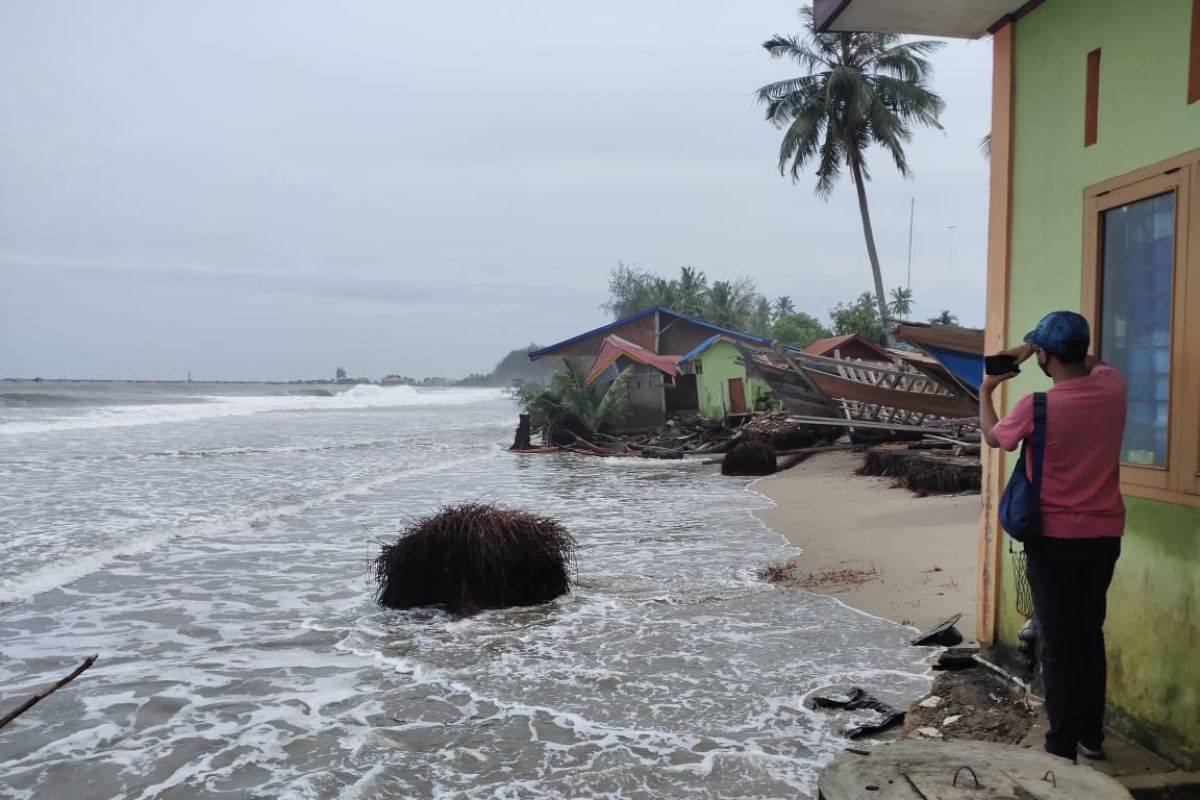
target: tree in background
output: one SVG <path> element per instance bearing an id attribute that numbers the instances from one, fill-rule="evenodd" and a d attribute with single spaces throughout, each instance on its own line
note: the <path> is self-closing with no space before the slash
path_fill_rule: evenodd
<path id="1" fill-rule="evenodd" d="M 703 271 L 698 271 L 691 267 L 686 266 L 680 268 L 680 275 L 677 281 L 679 299 L 676 306 L 668 306 L 690 316 L 698 317 L 703 314 L 709 289 L 707 277 Z"/>
<path id="2" fill-rule="evenodd" d="M 755 295 L 753 307 L 750 313 L 747 326 L 743 330 L 755 336 L 766 338 L 770 336 L 775 315 L 770 301 L 762 295 Z"/>
<path id="3" fill-rule="evenodd" d="M 834 334 L 839 335 L 859 334 L 878 344 L 885 344 L 886 340 L 882 321 L 878 312 L 876 298 L 869 292 L 864 292 L 851 303 L 840 303 L 829 311 Z"/>
<path id="4" fill-rule="evenodd" d="M 929 321 L 931 324 L 935 324 L 951 326 L 957 326 L 959 323 L 958 317 L 947 309 L 943 309 L 938 316 L 930 318 Z"/>
<path id="5" fill-rule="evenodd" d="M 641 270 L 634 264 L 629 265 L 619 261 L 617 267 L 610 272 L 609 281 L 609 300 L 603 307 L 616 318 L 624 317 L 655 304 L 654 280 L 656 276 Z"/>
<path id="6" fill-rule="evenodd" d="M 335 380 L 341 380 L 346 378 L 346 374 L 345 370 L 341 367 L 337 367 L 335 373 Z"/>
<path id="7" fill-rule="evenodd" d="M 895 318 L 904 318 L 912 312 L 913 296 L 910 288 L 895 287 L 891 293 L 891 300 L 889 301 L 888 306 L 891 316 Z"/>
<path id="8" fill-rule="evenodd" d="M 897 35 L 855 32 L 817 33 L 810 5 L 800 10 L 804 31 L 801 35 L 773 37 L 762 44 L 772 57 L 795 60 L 804 73 L 798 77 L 772 83 L 758 89 L 758 100 L 766 105 L 766 118 L 784 131 L 778 163 L 781 174 L 789 170 L 793 181 L 798 181 L 803 168 L 816 161 L 816 194 L 827 200 L 844 167 L 848 169 L 857 193 L 862 225 L 873 277 L 879 325 L 887 314 L 886 299 L 864 184 L 870 177 L 865 158 L 866 151 L 874 144 L 887 151 L 901 175 L 911 174 L 903 147 L 911 140 L 913 126 L 940 128 L 939 117 L 945 102 L 928 87 L 932 68 L 926 57 L 944 45 L 941 41 L 902 41 Z"/>
<path id="9" fill-rule="evenodd" d="M 732 281 L 714 281 L 709 291 L 704 314 L 706 321 L 725 327 L 735 329 L 742 329 L 749 327 L 750 319 L 758 297 L 752 280 L 742 277 Z"/>
<path id="10" fill-rule="evenodd" d="M 820 323 L 815 317 L 803 312 L 791 312 L 777 317 L 771 329 L 770 337 L 783 343 L 802 348 L 820 339 L 830 336 L 831 332 Z"/>
<path id="11" fill-rule="evenodd" d="M 795 313 L 796 309 L 790 296 L 785 295 L 776 298 L 772 306 L 773 313 L 776 320 L 790 314 Z"/>

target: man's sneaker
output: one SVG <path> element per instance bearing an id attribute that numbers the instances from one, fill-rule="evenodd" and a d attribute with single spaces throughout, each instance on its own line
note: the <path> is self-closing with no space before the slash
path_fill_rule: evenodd
<path id="1" fill-rule="evenodd" d="M 1081 743 L 1077 744 L 1077 752 L 1087 759 L 1097 761 L 1106 759 L 1106 753 L 1101 749 L 1092 749 L 1087 747 Z"/>

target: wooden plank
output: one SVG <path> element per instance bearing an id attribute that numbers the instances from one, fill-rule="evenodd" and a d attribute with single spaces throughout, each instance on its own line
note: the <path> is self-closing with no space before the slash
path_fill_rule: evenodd
<path id="1" fill-rule="evenodd" d="M 955 432 L 952 425 L 934 427 L 932 426 L 895 423 L 878 421 L 854 420 L 841 420 L 822 417 L 796 416 L 789 415 L 788 422 L 794 424 L 824 427 L 840 427 L 847 428 L 851 427 L 878 430 L 889 430 L 948 436 Z M 962 440 L 974 442 L 978 440 L 977 429 L 972 426 L 969 430 L 964 430 L 966 437 Z M 975 423 L 974 418 L 963 423 L 964 429 L 967 423 Z"/>
<path id="2" fill-rule="evenodd" d="M 813 370 L 806 370 L 809 378 L 827 395 L 889 406 L 895 408 L 948 417 L 970 417 L 978 414 L 977 406 L 968 398 L 944 394 L 918 393 L 866 384 Z"/>
<path id="3" fill-rule="evenodd" d="M 989 199 L 985 329 L 982 353 L 997 352 L 1007 347 L 1009 319 L 1009 270 L 1010 266 L 1014 98 L 1013 22 L 1008 22 L 993 31 L 992 119 Z M 996 513 L 1005 477 L 1004 452 L 984 445 L 982 449 L 981 506 L 978 543 L 977 638 L 982 646 L 994 643 L 998 630 L 998 602 L 1002 557 L 1002 538 Z M 994 396 L 1001 411 L 1006 407 L 1007 387 L 1003 383 Z"/>

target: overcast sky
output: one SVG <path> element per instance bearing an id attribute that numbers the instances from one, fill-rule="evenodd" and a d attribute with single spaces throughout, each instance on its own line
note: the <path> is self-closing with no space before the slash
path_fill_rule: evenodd
<path id="1" fill-rule="evenodd" d="M 871 287 L 853 187 L 845 181 L 827 204 L 814 196 L 810 179 L 795 186 L 775 169 L 779 133 L 764 121 L 752 93 L 761 84 L 797 73 L 795 65 L 769 59 L 760 42 L 799 29 L 795 2 L 706 0 L 415 2 L 408 0 L 209 0 L 205 2 L 39 0 L 0 5 L 0 376 L 183 378 L 278 379 L 330 376 L 338 364 L 354 375 L 458 375 L 488 371 L 505 351 L 533 342 L 547 344 L 605 322 L 606 276 L 619 259 L 666 274 L 690 264 L 716 279 L 749 275 L 767 296 L 789 294 L 799 308 L 825 319 L 830 307 Z M 990 41 L 953 42 L 934 58 L 936 87 L 947 101 L 944 132 L 920 131 L 909 152 L 916 179 L 904 181 L 877 152 L 869 192 L 887 287 L 905 282 L 910 197 L 917 197 L 912 285 L 920 318 L 949 307 L 968 325 L 983 322 L 987 168 L 977 143 L 989 129 Z"/>

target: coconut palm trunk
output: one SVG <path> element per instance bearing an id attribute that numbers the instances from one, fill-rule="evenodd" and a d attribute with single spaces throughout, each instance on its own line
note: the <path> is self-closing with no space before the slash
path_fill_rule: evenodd
<path id="1" fill-rule="evenodd" d="M 895 341 L 891 326 L 886 322 L 888 315 L 885 293 L 879 260 L 874 238 L 868 202 L 865 189 L 865 182 L 858 156 L 853 155 L 849 158 L 853 182 L 856 189 L 865 242 L 873 277 L 876 303 L 878 308 L 886 342 L 889 347 L 895 347 Z"/>
<path id="2" fill-rule="evenodd" d="M 844 168 L 849 170 L 856 190 L 875 291 L 875 301 L 887 344 L 895 344 L 887 322 L 887 303 L 864 185 L 870 177 L 865 158 L 866 149 L 876 145 L 889 155 L 900 175 L 911 175 L 904 149 L 916 127 L 942 128 L 938 120 L 945 103 L 928 85 L 933 69 L 926 57 L 943 46 L 938 41 L 905 41 L 896 35 L 859 32 L 823 32 L 816 29 L 811 5 L 800 9 L 802 33 L 790 36 L 776 35 L 762 44 L 772 57 L 792 59 L 801 67 L 801 75 L 760 87 L 757 99 L 766 105 L 766 119 L 785 132 L 779 148 L 778 168 L 798 181 L 805 166 L 816 165 L 816 195 L 827 200 Z"/>

